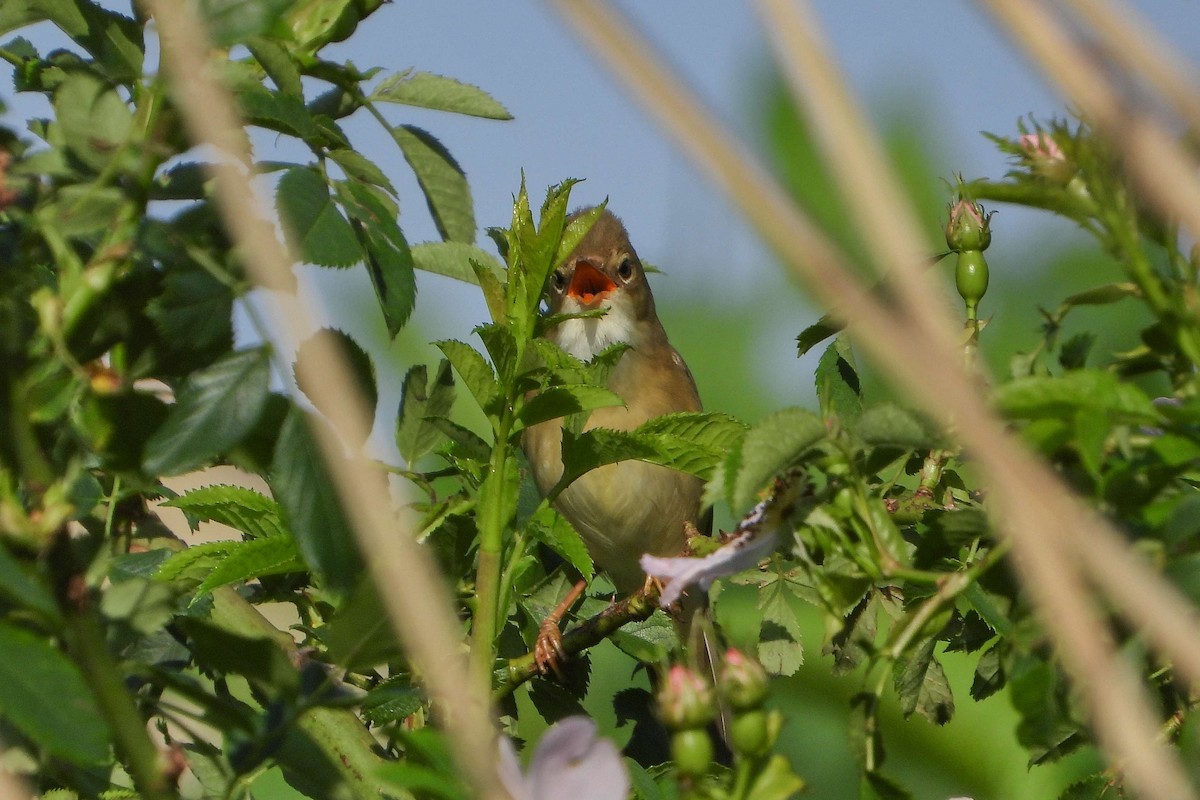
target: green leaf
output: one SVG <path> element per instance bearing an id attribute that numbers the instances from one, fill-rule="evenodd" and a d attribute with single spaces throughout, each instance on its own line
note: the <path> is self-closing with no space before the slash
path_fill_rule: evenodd
<path id="1" fill-rule="evenodd" d="M 378 772 L 381 780 L 417 796 L 442 798 L 440 800 L 469 800 L 471 795 L 461 781 L 454 778 L 454 771 L 448 772 L 408 761 L 387 762 Z"/>
<path id="2" fill-rule="evenodd" d="M 774 754 L 757 772 L 746 796 L 747 800 L 787 800 L 803 790 L 806 784 L 793 770 L 787 758 L 780 754 Z"/>
<path id="3" fill-rule="evenodd" d="M 394 659 L 400 654 L 400 647 L 388 622 L 387 612 L 369 578 L 364 578 L 357 583 L 353 590 L 326 625 L 319 629 L 321 638 L 326 645 L 330 658 L 341 667 L 352 670 L 367 670 Z"/>
<path id="4" fill-rule="evenodd" d="M 480 283 L 477 268 L 472 262 L 498 276 L 503 276 L 503 267 L 493 255 L 473 244 L 453 241 L 424 243 L 413 246 L 411 250 L 416 268 L 476 285 Z"/>
<path id="5" fill-rule="evenodd" d="M 653 419 L 633 431 L 618 431 L 595 427 L 576 436 L 564 429 L 562 451 L 564 466 L 563 477 L 550 493 L 555 496 L 586 472 L 597 467 L 626 460 L 638 460 L 669 467 L 706 479 L 724 457 L 729 445 L 745 430 L 741 424 L 727 415 L 715 413 L 679 413 Z"/>
<path id="6" fill-rule="evenodd" d="M 1001 643 L 997 642 L 983 652 L 978 660 L 970 691 L 971 698 L 977 702 L 983 700 L 999 691 L 1006 684 L 1006 677 L 1003 665 Z"/>
<path id="7" fill-rule="evenodd" d="M 335 593 L 348 592 L 362 571 L 361 560 L 355 547 L 355 539 L 342 511 L 333 483 L 307 425 L 322 424 L 294 408 L 289 414 L 280 431 L 274 454 L 269 482 L 274 496 L 282 508 L 287 527 L 291 532 L 306 563 L 324 587 Z"/>
<path id="8" fill-rule="evenodd" d="M 235 95 L 244 119 L 250 124 L 310 142 L 316 142 L 322 138 L 322 132 L 301 96 L 280 91 L 273 91 L 257 82 L 238 87 Z M 318 174 L 309 168 L 299 168 Z"/>
<path id="9" fill-rule="evenodd" d="M 565 560 L 587 580 L 591 580 L 595 572 L 594 564 L 580 535 L 562 516 L 548 507 L 544 507 L 528 522 L 528 529 L 535 539 L 548 547 Z"/>
<path id="10" fill-rule="evenodd" d="M 53 105 L 67 149 L 84 164 L 96 171 L 103 170 L 117 151 L 127 142 L 133 129 L 133 114 L 115 89 L 90 73 L 74 72 L 67 77 L 55 92 Z"/>
<path id="11" fill-rule="evenodd" d="M 544 422 L 577 413 L 587 412 L 598 408 L 624 406 L 624 400 L 618 395 L 610 390 L 598 386 L 576 385 L 550 387 L 539 392 L 523 405 L 517 416 L 519 425 L 513 432 Z"/>
<path id="12" fill-rule="evenodd" d="M 329 412 L 311 392 L 314 370 L 305 366 L 313 362 L 322 347 L 339 350 L 345 361 L 360 393 L 370 418 L 364 430 L 354 432 L 344 431 L 348 436 L 352 433 L 353 444 L 361 446 L 370 432 L 378 399 L 374 365 L 370 357 L 355 340 L 343 331 L 324 327 L 302 343 L 298 349 L 293 370 L 297 385 L 313 403 L 319 411 L 329 417 Z"/>
<path id="13" fill-rule="evenodd" d="M 1119 780 L 1111 774 L 1098 773 L 1072 783 L 1058 796 L 1058 800 L 1122 800 L 1126 795 L 1120 788 Z"/>
<path id="14" fill-rule="evenodd" d="M 432 73 L 407 71 L 390 76 L 381 82 L 368 99 L 372 101 L 389 102 L 499 120 L 511 120 L 511 114 L 488 94 L 478 87 Z"/>
<path id="15" fill-rule="evenodd" d="M 913 795 L 906 789 L 896 782 L 878 772 L 872 771 L 864 774 L 860 787 L 860 800 L 913 800 Z"/>
<path id="16" fill-rule="evenodd" d="M 197 589 L 197 598 L 227 584 L 247 581 L 264 576 L 303 571 L 305 567 L 294 539 L 287 536 L 278 536 L 237 543 L 217 564 Z"/>
<path id="17" fill-rule="evenodd" d="M 353 220 L 355 233 L 366 254 L 368 271 L 390 335 L 394 338 L 409 318 L 415 305 L 416 289 L 412 253 L 392 211 L 374 189 L 356 181 L 338 182 L 338 198 Z"/>
<path id="18" fill-rule="evenodd" d="M 325 180 L 317 171 L 309 168 L 291 168 L 282 175 L 276 190 L 276 205 L 285 228 L 299 256 L 306 262 L 328 267 L 348 267 L 362 260 L 365 255 L 353 229 L 334 203 Z"/>
<path id="19" fill-rule="evenodd" d="M 645 620 L 627 624 L 611 634 L 609 638 L 620 650 L 641 663 L 658 665 L 666 662 L 672 652 L 677 652 L 680 645 L 675 623 L 662 610 L 658 610 Z"/>
<path id="20" fill-rule="evenodd" d="M 476 236 L 476 225 L 471 194 L 464 172 L 454 159 L 436 138 L 416 126 L 402 125 L 391 129 L 392 135 L 415 174 L 425 197 L 439 234 L 446 240 L 473 244 Z"/>
<path id="21" fill-rule="evenodd" d="M 911 450 L 930 448 L 938 444 L 938 434 L 928 426 L 923 419 L 911 411 L 889 403 L 884 403 L 864 410 L 854 427 L 854 431 L 863 442 L 870 446 L 888 446 Z"/>
<path id="22" fill-rule="evenodd" d="M 453 339 L 435 343 L 449 360 L 462 381 L 485 413 L 492 413 L 493 405 L 499 395 L 499 388 L 492 368 L 480 353 L 465 343 Z"/>
<path id="23" fill-rule="evenodd" d="M 839 336 L 829 346 L 819 361 L 815 374 L 817 393 L 822 415 L 827 418 L 836 418 L 844 424 L 852 424 L 862 411 L 862 389 L 850 341 L 844 336 Z"/>
<path id="24" fill-rule="evenodd" d="M 89 0 L 5 0 L 0 5 L 0 34 L 43 20 L 51 21 L 95 58 L 97 67 L 114 80 L 127 82 L 141 79 L 144 48 L 141 26 L 134 20 L 103 8 Z"/>
<path id="25" fill-rule="evenodd" d="M 232 321 L 233 295 L 228 286 L 202 270 L 172 271 L 164 276 L 163 291 L 148 304 L 146 311 L 161 337 L 182 360 L 191 361 L 190 356 L 207 364 L 231 348 L 234 342 Z"/>
<path id="26" fill-rule="evenodd" d="M 79 765 L 97 765 L 109 761 L 110 732 L 77 666 L 63 654 L 44 640 L 16 627 L 0 622 L 0 711 L 7 722 L 56 756 Z"/>
<path id="27" fill-rule="evenodd" d="M 293 693 L 299 688 L 299 675 L 289 658 L 277 644 L 269 638 L 247 636 L 227 630 L 195 617 L 181 617 L 175 622 L 191 640 L 192 650 L 198 662 L 207 669 L 220 673 L 240 675 L 261 687 Z"/>
<path id="28" fill-rule="evenodd" d="M 193 545 L 172 554 L 159 565 L 154 577 L 162 581 L 174 581 L 184 577 L 195 581 L 202 581 L 217 562 L 235 549 L 239 542 L 232 540 L 222 540 Z"/>
<path id="29" fill-rule="evenodd" d="M 207 29 L 215 44 L 226 48 L 242 42 L 250 37 L 270 31 L 292 4 L 292 0 L 201 0 L 200 10 L 205 20 Z"/>
<path id="30" fill-rule="evenodd" d="M 15 606 L 30 609 L 50 620 L 58 620 L 60 615 L 58 606 L 46 585 L 40 582 L 32 575 L 12 556 L 4 545 L 0 543 L 0 594 L 8 598 Z"/>
<path id="31" fill-rule="evenodd" d="M 199 466 L 236 445 L 251 431 L 260 416 L 269 396 L 269 356 L 265 346 L 231 353 L 202 370 L 192 373 L 165 420 L 146 444 L 142 462 L 143 468 L 150 475 L 181 474 Z"/>
<path id="32" fill-rule="evenodd" d="M 823 651 L 833 656 L 833 670 L 835 674 L 842 675 L 849 673 L 865 660 L 874 650 L 877 630 L 878 596 L 874 591 L 869 591 L 861 600 L 845 617 L 840 630 L 833 634 Z"/>
<path id="33" fill-rule="evenodd" d="M 282 524 L 280 507 L 274 500 L 252 489 L 240 486 L 226 485 L 211 485 L 192 490 L 180 496 L 164 501 L 162 505 L 181 509 L 190 516 L 205 521 L 211 521 L 226 525 L 253 538 L 262 538 L 286 535 Z"/>
<path id="34" fill-rule="evenodd" d="M 934 655 L 935 640 L 930 638 L 911 649 L 896 663 L 895 672 L 896 691 L 899 697 L 902 711 L 907 718 L 916 712 L 938 725 L 943 725 L 951 719 L 954 713 L 954 703 L 948 680 L 942 667 Z"/>
<path id="35" fill-rule="evenodd" d="M 1010 417 L 1024 419 L 1055 418 L 1071 417 L 1078 409 L 1086 408 L 1104 412 L 1118 419 L 1131 422 L 1155 422 L 1159 416 L 1150 399 L 1135 385 L 1120 381 L 1115 375 L 1103 370 L 1090 369 L 1069 372 L 1059 376 L 1036 376 L 1019 378 L 994 389 L 994 402 L 1000 411 Z"/>
<path id="36" fill-rule="evenodd" d="M 773 478 L 796 461 L 805 451 L 822 440 L 826 433 L 825 423 L 818 415 L 804 409 L 792 408 L 771 414 L 749 430 L 740 444 L 735 445 L 725 463 L 726 497 L 731 509 L 739 514 L 752 505 L 758 492 Z"/>
<path id="37" fill-rule="evenodd" d="M 425 365 L 417 365 L 409 369 L 403 382 L 401 399 L 397 416 L 395 439 L 397 447 L 405 461 L 410 465 L 431 452 L 438 443 L 445 438 L 445 433 L 429 421 L 428 417 L 444 417 L 449 414 L 455 400 L 455 388 L 449 360 L 441 359 L 431 385 L 427 383 L 427 370 Z"/>
<path id="38" fill-rule="evenodd" d="M 812 325 L 803 330 L 797 337 L 798 356 L 802 357 L 819 343 L 843 330 L 846 325 L 835 321 L 829 315 L 825 315 Z"/>
<path id="39" fill-rule="evenodd" d="M 67 185 L 58 190 L 56 202 L 42 206 L 36 211 L 40 225 L 53 228 L 59 235 L 71 238 L 83 238 L 92 236 L 113 226 L 127 199 L 121 191 L 113 187 L 101 186 L 93 183 Z"/>
<path id="40" fill-rule="evenodd" d="M 285 48 L 276 40 L 262 36 L 250 36 L 245 43 L 250 52 L 263 68 L 267 75 L 274 83 L 277 89 L 284 94 L 303 98 L 303 89 L 299 68 Z M 310 107 L 310 111 L 316 114 L 320 112 Z"/>
<path id="41" fill-rule="evenodd" d="M 387 681 L 370 691 L 364 699 L 362 705 L 362 715 L 371 725 L 381 725 L 400 721 L 412 715 L 424 707 L 424 696 L 420 689 L 409 684 L 402 678 L 395 678 Z"/>
<path id="42" fill-rule="evenodd" d="M 341 167 L 348 177 L 358 181 L 375 185 L 385 189 L 395 197 L 396 190 L 384 172 L 377 165 L 355 150 L 338 148 L 329 150 L 325 154 Z"/>

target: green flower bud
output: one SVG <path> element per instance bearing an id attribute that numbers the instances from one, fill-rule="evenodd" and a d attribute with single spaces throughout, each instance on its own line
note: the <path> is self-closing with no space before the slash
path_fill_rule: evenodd
<path id="1" fill-rule="evenodd" d="M 1066 157 L 1051 134 L 1040 131 L 1036 133 L 1024 134 L 1017 140 L 1023 154 L 1023 159 L 1033 173 L 1056 185 L 1065 186 L 1076 173 L 1076 167 Z"/>
<path id="2" fill-rule="evenodd" d="M 715 718 L 716 705 L 712 687 L 700 676 L 682 664 L 675 664 L 669 671 L 657 697 L 659 715 L 665 725 L 673 731 L 682 731 L 702 728 Z"/>
<path id="3" fill-rule="evenodd" d="M 690 778 L 699 778 L 706 774 L 712 763 L 714 752 L 712 741 L 707 731 L 702 728 L 696 728 L 685 730 L 678 730 L 671 735 L 671 752 L 672 758 L 680 775 Z"/>
<path id="4" fill-rule="evenodd" d="M 771 736 L 767 713 L 760 708 L 735 715 L 730 723 L 729 736 L 730 745 L 737 754 L 753 758 L 764 755 L 771 747 Z"/>
<path id="5" fill-rule="evenodd" d="M 978 250 L 967 250 L 959 253 L 957 257 L 955 277 L 957 290 L 967 306 L 969 316 L 973 316 L 974 312 L 988 287 L 989 281 L 989 268 L 984 254 Z"/>
<path id="6" fill-rule="evenodd" d="M 947 244 L 952 251 L 959 252 L 974 250 L 979 251 L 985 250 L 990 245 L 991 235 L 989 226 L 991 213 L 985 213 L 983 206 L 962 198 L 949 209 L 949 219 L 944 231 Z"/>
<path id="7" fill-rule="evenodd" d="M 768 679 L 764 668 L 756 661 L 749 659 L 739 650 L 731 648 L 726 653 L 724 663 L 718 679 L 719 690 L 731 709 L 735 712 L 757 709 L 761 706 L 767 695 Z"/>

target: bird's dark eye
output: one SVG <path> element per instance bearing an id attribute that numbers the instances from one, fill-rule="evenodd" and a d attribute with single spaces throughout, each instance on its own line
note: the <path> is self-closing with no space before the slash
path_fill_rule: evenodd
<path id="1" fill-rule="evenodd" d="M 564 289 L 566 281 L 564 275 L 561 270 L 556 270 L 552 275 L 552 284 L 555 291 L 561 291 Z"/>
<path id="2" fill-rule="evenodd" d="M 627 281 L 632 277 L 633 269 L 631 259 L 626 258 L 621 261 L 617 271 L 620 278 Z"/>

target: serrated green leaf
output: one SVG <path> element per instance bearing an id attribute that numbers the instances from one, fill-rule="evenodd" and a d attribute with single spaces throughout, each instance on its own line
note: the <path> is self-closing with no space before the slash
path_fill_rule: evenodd
<path id="1" fill-rule="evenodd" d="M 1126 795 L 1119 787 L 1118 779 L 1112 775 L 1103 773 L 1098 773 L 1079 780 L 1071 784 L 1058 796 L 1058 800 L 1122 800 Z"/>
<path id="2" fill-rule="evenodd" d="M 829 315 L 825 315 L 817 322 L 803 330 L 797 337 L 797 348 L 799 357 L 806 355 L 813 347 L 845 328 L 844 324 L 835 321 Z"/>
<path id="3" fill-rule="evenodd" d="M 548 508 L 544 508 L 528 522 L 528 529 L 534 537 L 564 559 L 587 580 L 591 580 L 595 572 L 594 564 L 580 535 L 562 516 Z"/>
<path id="4" fill-rule="evenodd" d="M 370 357 L 356 341 L 343 331 L 324 327 L 302 343 L 298 349 L 293 370 L 297 385 L 305 394 L 319 411 L 328 416 L 328 412 L 311 392 L 314 369 L 306 369 L 304 365 L 314 360 L 320 348 L 324 347 L 339 351 L 344 359 L 363 399 L 365 409 L 370 416 L 364 429 L 355 431 L 341 431 L 357 445 L 361 446 L 370 432 L 378 399 L 374 365 Z"/>
<path id="5" fill-rule="evenodd" d="M 675 623 L 663 612 L 657 611 L 647 619 L 627 624 L 610 635 L 610 639 L 620 650 L 641 663 L 658 665 L 666 662 L 672 652 L 676 652 L 680 645 Z"/>
<path id="6" fill-rule="evenodd" d="M 329 267 L 348 267 L 364 259 L 364 252 L 350 224 L 334 204 L 327 183 L 319 173 L 309 168 L 291 168 L 282 175 L 276 190 L 276 205 L 285 229 L 297 254 L 306 262 Z"/>
<path id="7" fill-rule="evenodd" d="M 1006 677 L 1001 656 L 1002 652 L 1001 644 L 997 642 L 984 651 L 978 660 L 970 691 L 971 698 L 977 702 L 983 700 L 999 691 L 1006 684 Z"/>
<path id="8" fill-rule="evenodd" d="M 260 417 L 269 395 L 270 366 L 267 349 L 261 347 L 231 353 L 202 370 L 192 373 L 166 418 L 146 444 L 142 462 L 143 469 L 150 475 L 175 475 L 194 469 L 239 443 L 251 430 Z"/>
<path id="9" fill-rule="evenodd" d="M 913 450 L 934 447 L 938 442 L 937 434 L 917 414 L 888 402 L 865 409 L 854 427 L 854 432 L 869 446 L 890 446 Z"/>
<path id="10" fill-rule="evenodd" d="M 852 348 L 848 339 L 840 335 L 830 345 L 820 359 L 815 374 L 815 382 L 822 415 L 827 418 L 837 418 L 843 425 L 852 424 L 862 411 L 862 390 Z"/>
<path id="11" fill-rule="evenodd" d="M 725 449 L 744 429 L 741 423 L 726 415 L 714 413 L 679 413 L 653 419 L 633 431 L 617 431 L 597 427 L 574 436 L 569 430 L 564 430 L 562 451 L 564 466 L 563 476 L 550 494 L 555 496 L 586 472 L 597 467 L 626 460 L 638 460 L 661 465 L 706 478 L 725 455 Z"/>
<path id="12" fill-rule="evenodd" d="M 472 431 L 444 417 L 426 417 L 427 421 L 444 434 L 455 446 L 453 450 L 455 458 L 466 458 L 473 459 L 481 463 L 487 463 L 491 453 L 491 446 L 482 438 Z"/>
<path id="13" fill-rule="evenodd" d="M 357 151 L 341 148 L 328 150 L 326 155 L 341 167 L 348 177 L 359 181 L 376 185 L 396 196 L 396 190 L 380 167 Z"/>
<path id="14" fill-rule="evenodd" d="M 794 675 L 803 664 L 803 648 L 801 643 L 795 640 L 779 624 L 772 622 L 764 622 L 757 647 L 757 658 L 769 675 L 788 676 Z"/>
<path id="15" fill-rule="evenodd" d="M 1159 416 L 1151 401 L 1137 386 L 1120 380 L 1117 376 L 1102 370 L 1090 369 L 1070 372 L 1059 376 L 1036 376 L 1019 378 L 994 389 L 994 402 L 999 411 L 1010 417 L 1024 419 L 1071 417 L 1078 409 L 1086 408 L 1104 412 L 1122 420 L 1136 422 L 1154 422 Z"/>
<path id="16" fill-rule="evenodd" d="M 129 201 L 119 189 L 93 184 L 75 184 L 62 187 L 57 194 L 57 202 L 41 206 L 37 211 L 38 222 L 45 227 L 50 227 L 60 235 L 70 238 L 82 238 L 94 235 L 113 226 L 124 205 Z"/>
<path id="17" fill-rule="evenodd" d="M 935 640 L 930 638 L 911 649 L 896 663 L 894 677 L 902 711 L 907 718 L 916 712 L 935 724 L 942 725 L 951 719 L 955 710 L 953 696 L 943 668 L 934 655 Z"/>
<path id="18" fill-rule="evenodd" d="M 172 581 L 185 576 L 199 581 L 204 577 L 214 564 L 234 549 L 239 543 L 232 540 L 222 540 L 194 545 L 172 554 L 159 565 L 154 577 L 163 581 Z"/>
<path id="19" fill-rule="evenodd" d="M 194 353 L 200 356 L 211 353 L 214 357 L 232 347 L 234 341 L 232 320 L 233 296 L 231 288 L 202 270 L 172 271 L 165 274 L 162 292 L 148 304 L 146 311 L 164 341 L 168 342 L 176 352 Z"/>
<path id="20" fill-rule="evenodd" d="M 625 406 L 624 400 L 618 395 L 610 390 L 598 386 L 576 385 L 550 387 L 542 390 L 522 406 L 517 418 L 519 425 L 513 432 L 550 420 L 605 407 Z"/>
<path id="21" fill-rule="evenodd" d="M 368 271 L 390 335 L 394 338 L 409 318 L 415 305 L 416 291 L 413 260 L 407 241 L 395 219 L 395 215 L 375 189 L 356 181 L 338 182 L 337 191 L 339 199 L 354 223 L 354 230 L 366 255 Z"/>
<path id="22" fill-rule="evenodd" d="M 503 268 L 493 255 L 473 244 L 454 241 L 429 242 L 416 245 L 411 248 L 416 268 L 469 283 L 479 285 L 478 271 L 472 262 L 498 276 L 503 275 Z"/>
<path id="23" fill-rule="evenodd" d="M 853 670 L 873 652 L 877 629 L 878 603 L 878 594 L 873 591 L 867 593 L 846 616 L 839 631 L 832 636 L 823 651 L 833 656 L 833 670 L 835 674 L 845 674 Z"/>
<path id="24" fill-rule="evenodd" d="M 752 505 L 758 492 L 774 477 L 797 460 L 805 451 L 822 440 L 826 433 L 824 422 L 818 415 L 804 409 L 792 408 L 771 414 L 749 430 L 740 444 L 734 447 L 731 461 L 726 462 L 727 497 L 730 507 L 737 513 L 741 513 Z"/>
<path id="25" fill-rule="evenodd" d="M 498 120 L 509 120 L 513 117 L 504 107 L 483 90 L 475 86 L 428 72 L 413 72 L 409 71 L 390 76 L 379 84 L 370 97 L 372 101 L 389 102 Z"/>
<path id="26" fill-rule="evenodd" d="M 301 96 L 270 89 L 257 82 L 238 86 L 235 96 L 244 119 L 250 124 L 307 141 L 315 141 L 321 138 L 321 131 Z M 300 168 L 318 174 L 307 167 Z"/>
<path id="27" fill-rule="evenodd" d="M 295 540 L 287 536 L 277 536 L 268 538 L 239 542 L 221 559 L 196 590 L 198 596 L 230 583 L 243 582 L 264 576 L 303 571 L 306 567 L 300 556 Z"/>
<path id="28" fill-rule="evenodd" d="M 305 562 L 325 588 L 336 593 L 348 592 L 362 571 L 361 560 L 355 547 L 355 540 L 347 522 L 320 452 L 309 430 L 309 424 L 323 424 L 317 420 L 308 420 L 301 410 L 293 408 L 282 425 L 275 448 L 269 481 L 273 495 L 283 510 L 286 525 L 294 537 Z"/>
<path id="29" fill-rule="evenodd" d="M 252 489 L 231 485 L 212 485 L 194 489 L 180 496 L 164 501 L 162 505 L 181 509 L 186 513 L 201 520 L 211 521 L 226 525 L 251 537 L 260 538 L 286 535 L 282 524 L 280 507 L 274 500 Z"/>
<path id="30" fill-rule="evenodd" d="M 471 193 L 463 170 L 436 138 L 416 126 L 402 125 L 391 129 L 392 135 L 417 178 L 439 233 L 446 240 L 473 244 L 476 236 L 476 226 Z"/>
<path id="31" fill-rule="evenodd" d="M 412 464 L 429 453 L 445 437 L 445 433 L 429 421 L 427 417 L 443 417 L 449 414 L 455 400 L 455 388 L 449 360 L 442 359 L 431 384 L 427 383 L 427 369 L 425 365 L 417 365 L 409 369 L 403 382 L 401 399 L 398 411 L 395 439 L 398 450 L 407 463 Z"/>
<path id="32" fill-rule="evenodd" d="M 421 710 L 424 704 L 424 697 L 420 689 L 411 685 L 403 684 L 396 680 L 390 680 L 370 691 L 362 702 L 362 715 L 371 725 L 381 725 L 400 721 Z"/>
<path id="33" fill-rule="evenodd" d="M 5 0 L 0 6 L 0 34 L 44 20 L 51 21 L 96 59 L 96 66 L 113 80 L 132 81 L 141 78 L 144 53 L 141 25 L 134 20 L 103 8 L 90 0 Z"/>
<path id="34" fill-rule="evenodd" d="M 250 36 L 245 43 L 251 54 L 259 63 L 280 92 L 298 97 L 303 97 L 303 89 L 300 72 L 292 57 L 280 43 L 273 39 L 262 36 Z M 309 110 L 314 113 L 321 113 L 310 106 Z"/>
<path id="35" fill-rule="evenodd" d="M 133 114 L 115 89 L 91 73 L 74 71 L 63 82 L 54 93 L 54 109 L 66 146 L 75 157 L 95 171 L 103 170 L 114 155 L 128 141 L 133 130 Z"/>
<path id="36" fill-rule="evenodd" d="M 110 731 L 77 666 L 47 641 L 19 628 L 0 623 L 0 689 L 0 711 L 8 723 L 59 758 L 84 766 L 97 765 L 109 761 Z"/>
<path id="37" fill-rule="evenodd" d="M 449 360 L 462 381 L 485 413 L 490 413 L 499 393 L 499 388 L 492 368 L 480 353 L 465 343 L 453 339 L 435 343 Z"/>

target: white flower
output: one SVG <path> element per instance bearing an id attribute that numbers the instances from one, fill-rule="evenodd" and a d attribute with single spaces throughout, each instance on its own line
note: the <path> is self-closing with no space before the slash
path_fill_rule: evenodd
<path id="1" fill-rule="evenodd" d="M 735 537 L 705 557 L 682 557 L 666 558 L 643 554 L 640 563 L 646 574 L 664 581 L 659 605 L 666 607 L 675 601 L 687 586 L 697 584 L 705 593 L 717 578 L 735 574 L 756 565 L 774 550 L 778 536 L 775 530 L 756 535 L 756 531 L 750 530 Z"/>
<path id="2" fill-rule="evenodd" d="M 526 774 L 522 773 L 512 741 L 505 737 L 500 738 L 498 771 L 502 784 L 513 800 L 626 800 L 630 791 L 630 779 L 617 748 L 611 740 L 597 738 L 595 721 L 583 716 L 574 716 L 563 719 L 549 728 L 538 743 Z"/>

